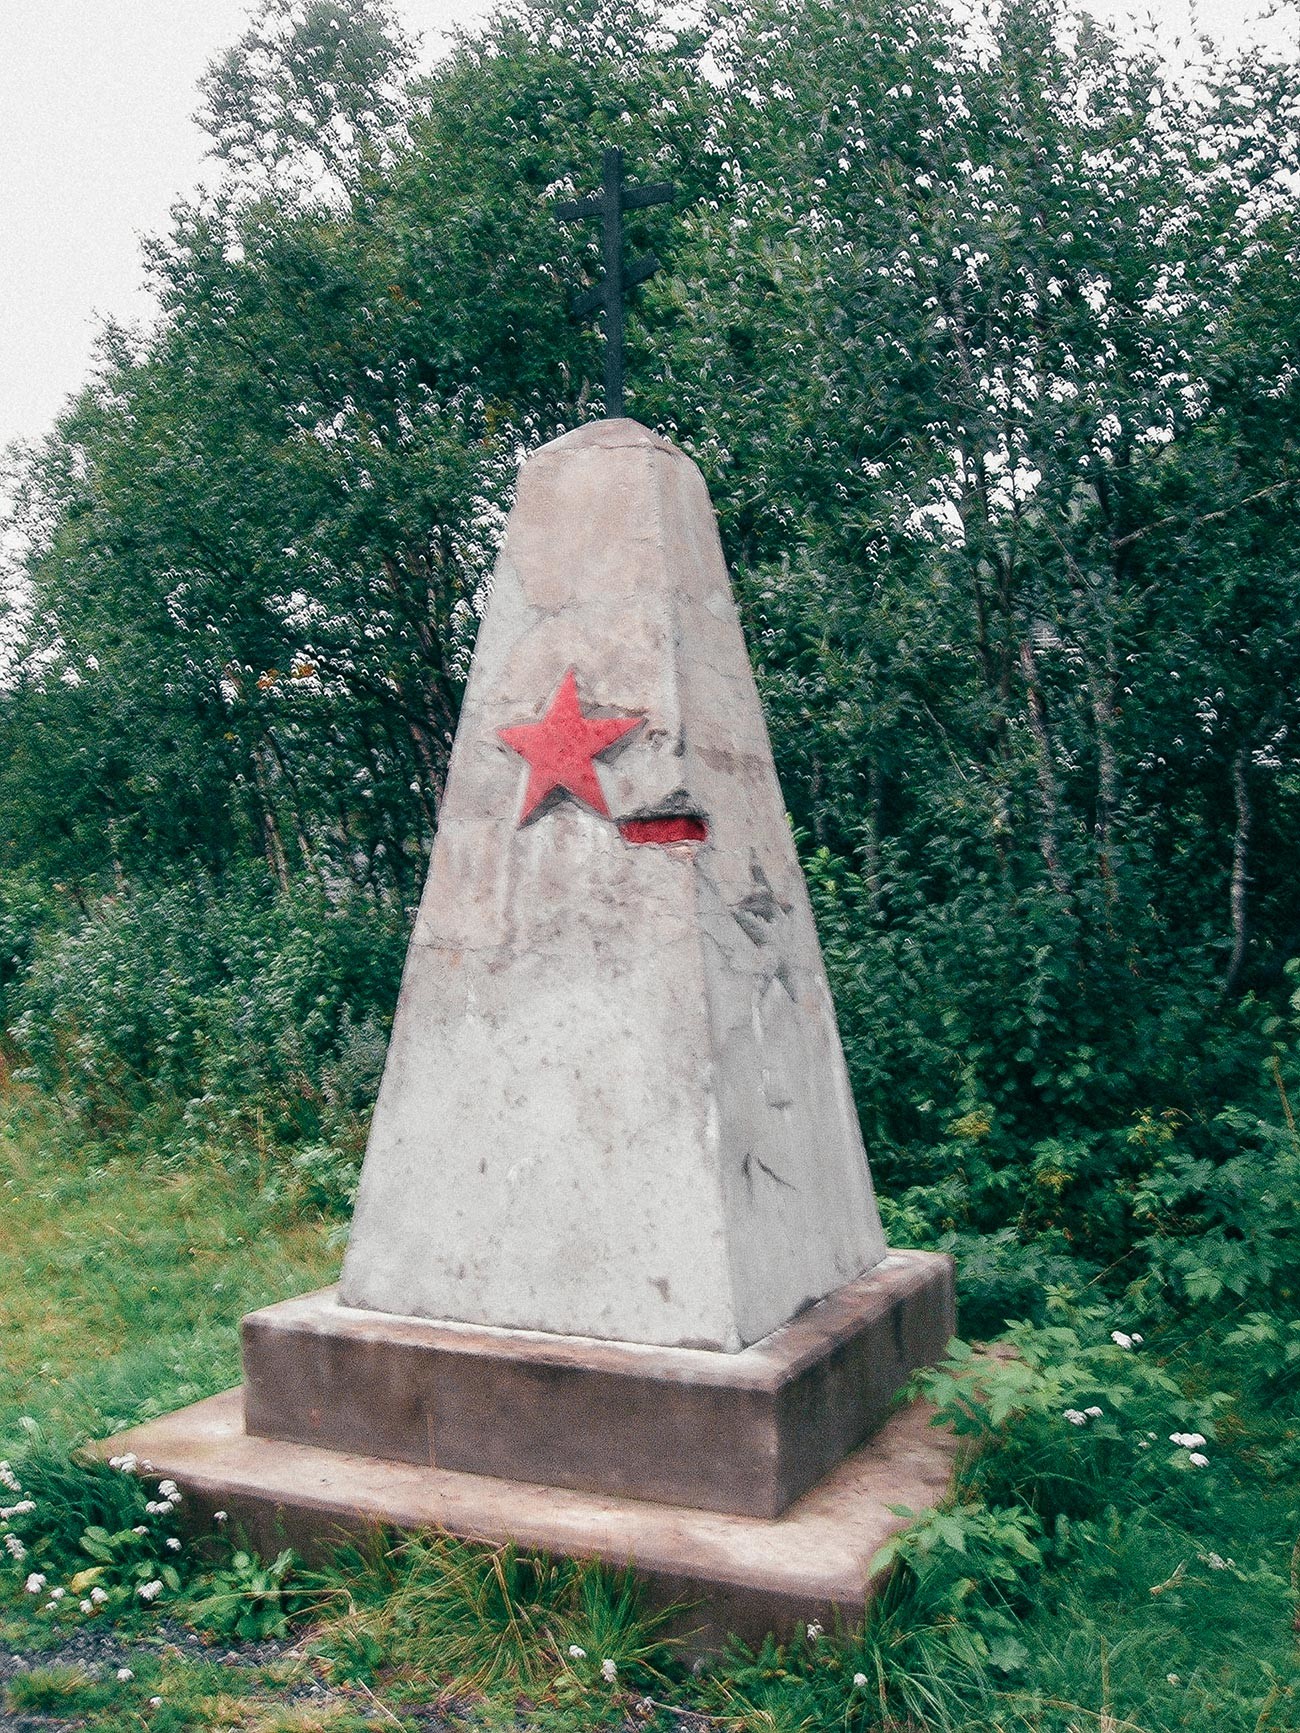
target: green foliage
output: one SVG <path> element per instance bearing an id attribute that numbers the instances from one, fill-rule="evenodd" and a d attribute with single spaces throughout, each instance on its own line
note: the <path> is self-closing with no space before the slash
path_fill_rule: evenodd
<path id="1" fill-rule="evenodd" d="M 177 1148 L 209 1137 L 243 1146 L 253 1160 L 268 1142 L 335 1136 L 344 1146 L 323 1189 L 332 1198 L 347 1184 L 338 1175 L 358 1137 L 356 1116 L 374 1098 L 405 940 L 403 913 L 365 893 L 327 894 L 310 882 L 283 893 L 257 867 L 217 883 L 198 880 L 102 899 L 82 922 L 35 935 L 30 967 L 11 997 L 14 1037 L 28 1060 L 27 1074 L 92 1134 L 150 1138 L 149 1109 L 165 1117 Z M 311 1174 L 326 1172 L 319 1151 L 303 1170 L 307 1189 L 323 1190 Z"/>
<path id="2" fill-rule="evenodd" d="M 115 1458 L 113 1464 L 79 1463 L 41 1440 L 20 1458 L 0 1466 L 0 1475 L 13 1502 L 0 1507 L 0 1537 L 4 1538 L 4 1563 L 48 1614 L 61 1619 L 94 1616 L 157 1602 L 180 1594 L 188 1564 L 174 1514 L 183 1497 L 173 1481 L 156 1486 L 137 1478 L 135 1457 Z"/>
<path id="3" fill-rule="evenodd" d="M 297 1562 L 291 1549 L 284 1549 L 268 1564 L 244 1549 L 234 1552 L 227 1567 L 211 1572 L 186 1611 L 199 1628 L 225 1638 L 254 1642 L 287 1636 L 291 1620 L 305 1605 L 303 1594 L 293 1584 Z"/>
<path id="4" fill-rule="evenodd" d="M 328 1610 L 313 1647 L 341 1678 L 373 1678 L 381 1666 L 450 1678 L 457 1687 L 510 1697 L 520 1692 L 553 1694 L 561 1703 L 578 1703 L 595 1692 L 642 1689 L 660 1681 L 670 1653 L 661 1632 L 674 1610 L 651 1613 L 643 1607 L 633 1576 L 577 1560 L 553 1560 L 506 1547 L 487 1550 L 443 1535 L 410 1536 L 392 1547 L 367 1554 L 341 1553 L 330 1569 L 311 1579 L 317 1608 Z"/>
<path id="5" fill-rule="evenodd" d="M 15 1714 L 81 1715 L 107 1707 L 115 1694 L 110 1686 L 96 1679 L 83 1667 L 74 1664 L 31 1668 L 12 1679 L 5 1689 L 6 1706 Z"/>

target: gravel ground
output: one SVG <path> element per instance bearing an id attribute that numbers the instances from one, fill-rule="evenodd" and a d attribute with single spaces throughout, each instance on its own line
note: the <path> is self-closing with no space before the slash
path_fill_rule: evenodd
<path id="1" fill-rule="evenodd" d="M 34 1668 L 78 1666 L 94 1679 L 110 1680 L 121 1667 L 137 1667 L 142 1657 L 155 1657 L 162 1651 L 210 1663 L 251 1670 L 270 1667 L 294 1651 L 294 1644 L 272 1640 L 229 1647 L 205 1644 L 194 1632 L 174 1621 L 163 1620 L 142 1637 L 121 1636 L 107 1623 L 69 1628 L 55 1647 L 23 1653 L 0 1650 L 0 1733 L 80 1733 L 82 1722 L 48 1714 L 6 1712 L 2 1704 L 6 1682 Z M 404 1720 L 420 1733 L 449 1733 L 475 1719 L 471 1706 L 450 1705 L 407 1705 L 400 1712 Z M 285 1704 L 327 1701 L 334 1694 L 319 1679 L 308 1678 L 279 1686 L 274 1693 Z M 707 1718 L 682 1714 L 675 1724 L 680 1733 L 717 1733 Z M 518 1722 L 521 1732 L 531 1724 L 530 1706 L 521 1700 Z M 623 1733 L 641 1733 L 640 1723 L 628 1721 Z"/>
<path id="2" fill-rule="evenodd" d="M 120 1667 L 135 1667 L 142 1657 L 155 1657 L 161 1649 L 201 1661 L 252 1670 L 272 1665 L 291 1652 L 293 1645 L 272 1640 L 224 1648 L 204 1644 L 196 1633 L 173 1621 L 163 1620 L 145 1637 L 122 1636 L 109 1625 L 89 1624 L 68 1629 L 55 1646 L 23 1653 L 0 1650 L 0 1698 L 7 1681 L 35 1668 L 79 1666 L 94 1679 L 111 1679 Z M 79 1725 L 49 1714 L 12 1713 L 0 1706 L 0 1733 L 62 1733 Z M 323 1700 L 330 1695 L 326 1686 L 312 1678 L 280 1686 L 278 1695 L 284 1703 Z"/>

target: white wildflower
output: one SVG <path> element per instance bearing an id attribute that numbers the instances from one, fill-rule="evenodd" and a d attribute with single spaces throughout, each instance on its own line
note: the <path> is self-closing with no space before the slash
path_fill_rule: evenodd
<path id="1" fill-rule="evenodd" d="M 1235 1568 L 1235 1562 L 1230 1558 L 1226 1558 L 1214 1552 L 1200 1555 L 1201 1562 L 1205 1563 L 1212 1570 L 1222 1570 Z"/>
<path id="2" fill-rule="evenodd" d="M 1084 1411 L 1088 1418 L 1093 1419 L 1102 1417 L 1103 1411 L 1101 1407 L 1095 1405 L 1088 1408 Z"/>
<path id="3" fill-rule="evenodd" d="M 809 1640 L 814 1641 L 820 1638 L 823 1634 L 823 1627 L 820 1622 L 815 1621 L 806 1625 L 806 1633 Z"/>
<path id="4" fill-rule="evenodd" d="M 601 1668 L 602 1677 L 606 1683 L 613 1685 L 617 1679 L 617 1664 L 613 1659 L 607 1658 L 602 1661 Z"/>
<path id="5" fill-rule="evenodd" d="M 148 1501 L 145 1506 L 146 1513 L 158 1515 L 169 1515 L 174 1507 L 173 1502 L 169 1499 Z"/>
<path id="6" fill-rule="evenodd" d="M 152 1696 L 149 1701 L 150 1706 L 156 1707 L 161 1706 L 163 1699 L 161 1696 Z"/>
<path id="7" fill-rule="evenodd" d="M 1137 1333 L 1133 1333 L 1131 1338 L 1133 1346 L 1142 1346 L 1144 1339 L 1142 1335 Z"/>
<path id="8" fill-rule="evenodd" d="M 173 1551 L 177 1551 L 181 1550 L 181 1541 L 176 1537 L 168 1537 L 165 1542 L 167 1549 Z"/>
<path id="9" fill-rule="evenodd" d="M 855 1688 L 863 1688 L 868 1684 L 867 1674 L 860 1672 L 854 1674 L 852 1683 Z"/>
<path id="10" fill-rule="evenodd" d="M 22 1488 L 8 1460 L 0 1460 L 0 1484 L 10 1491 L 21 1494 Z"/>
<path id="11" fill-rule="evenodd" d="M 25 1582 L 25 1591 L 30 1594 L 37 1594 L 46 1586 L 47 1578 L 43 1573 L 35 1572 L 29 1574 Z"/>
<path id="12" fill-rule="evenodd" d="M 29 1514 L 36 1509 L 35 1501 L 29 1498 L 21 1500 L 8 1510 L 7 1515 L 22 1515 Z"/>
<path id="13" fill-rule="evenodd" d="M 107 1591 L 97 1585 L 90 1590 L 90 1600 L 95 1605 L 102 1605 L 108 1598 Z"/>
<path id="14" fill-rule="evenodd" d="M 164 1585 L 160 1579 L 154 1579 L 140 1585 L 137 1591 L 137 1595 L 146 1602 L 153 1602 L 163 1591 Z"/>
<path id="15" fill-rule="evenodd" d="M 84 1614 L 90 1615 L 94 1610 L 93 1603 L 88 1599 L 82 1599 L 79 1603 L 79 1610 Z"/>
<path id="16" fill-rule="evenodd" d="M 213 1519 L 214 1523 L 219 1525 L 224 1524 L 228 1521 L 228 1513 L 224 1510 L 219 1510 L 213 1513 Z"/>
<path id="17" fill-rule="evenodd" d="M 1166 1675 L 1167 1683 L 1173 1686 L 1177 1686 L 1181 1683 L 1180 1676 L 1172 1672 Z"/>
<path id="18" fill-rule="evenodd" d="M 1198 1433 L 1175 1433 L 1169 1435 L 1170 1442 L 1178 1446 L 1189 1450 L 1193 1450 L 1205 1445 L 1206 1441 L 1205 1437 Z"/>
<path id="19" fill-rule="evenodd" d="M 569 1645 L 568 1653 L 571 1658 L 578 1659 L 586 1659 L 586 1651 L 576 1643 Z"/>
<path id="20" fill-rule="evenodd" d="M 5 1547 L 11 1557 L 17 1562 L 21 1562 L 27 1557 L 27 1550 L 24 1544 L 18 1536 L 13 1534 L 7 1534 L 5 1538 Z"/>
<path id="21" fill-rule="evenodd" d="M 50 1589 L 50 1598 L 52 1602 L 57 1602 L 63 1599 L 66 1594 L 66 1590 L 61 1586 Z"/>
<path id="22" fill-rule="evenodd" d="M 1082 1411 L 1070 1408 L 1063 1411 L 1063 1416 L 1071 1425 L 1080 1426 L 1087 1424 L 1087 1415 Z"/>
<path id="23" fill-rule="evenodd" d="M 1116 1330 L 1111 1333 L 1111 1340 L 1115 1345 L 1127 1350 L 1134 1346 L 1135 1338 L 1124 1332 Z"/>
<path id="24" fill-rule="evenodd" d="M 110 1458 L 109 1463 L 110 1467 L 126 1474 L 134 1474 L 138 1466 L 138 1457 L 133 1453 L 129 1452 L 124 1454 Z"/>
<path id="25" fill-rule="evenodd" d="M 137 1525 L 133 1528 L 132 1532 L 139 1536 L 145 1536 L 148 1532 L 147 1525 Z"/>
<path id="26" fill-rule="evenodd" d="M 116 1677 L 119 1682 L 128 1682 L 134 1678 L 134 1674 L 131 1668 L 125 1666 L 117 1668 Z"/>
<path id="27" fill-rule="evenodd" d="M 169 1499 L 175 1503 L 180 1501 L 181 1496 L 175 1481 L 170 1479 L 164 1479 L 159 1483 L 158 1492 L 162 1498 Z"/>
<path id="28" fill-rule="evenodd" d="M 1189 1460 L 1192 1465 L 1198 1468 L 1208 1466 L 1209 1460 L 1207 1456 L 1200 1452 L 1193 1451 L 1189 1453 Z"/>

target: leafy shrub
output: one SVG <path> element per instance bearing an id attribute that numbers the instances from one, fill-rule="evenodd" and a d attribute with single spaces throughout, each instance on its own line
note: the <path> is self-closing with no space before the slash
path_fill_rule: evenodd
<path id="1" fill-rule="evenodd" d="M 895 1241 L 961 1248 L 965 1328 L 994 1333 L 1006 1317 L 1040 1315 L 1046 1288 L 1061 1281 L 1084 1282 L 1105 1269 L 1117 1289 L 1148 1272 L 1153 1290 L 1190 1298 L 1300 1290 L 1294 1255 L 1300 1218 L 1300 1144 L 1292 1103 L 1300 1087 L 1300 993 L 1285 1014 L 1252 999 L 1227 1004 L 1215 986 L 1207 952 L 1161 957 L 1164 936 L 1155 928 L 1143 941 L 1146 967 L 1135 975 L 1131 953 L 1094 933 L 1087 982 L 1075 975 L 1076 916 L 1036 890 L 1021 897 L 995 873 L 936 872 L 924 887 L 900 860 L 873 885 L 826 848 L 808 857 L 809 880 L 864 1133 Z"/>
<path id="2" fill-rule="evenodd" d="M 310 882 L 282 892 L 259 867 L 222 880 L 178 883 L 102 900 L 78 926 L 42 933 L 26 976 L 13 990 L 13 1036 L 28 1060 L 27 1075 L 56 1097 L 81 1126 L 94 1133 L 145 1137 L 164 1115 L 178 1144 L 212 1137 L 246 1148 L 250 1160 L 263 1157 L 268 1142 L 330 1139 L 356 1148 L 382 1064 L 384 1038 L 406 943 L 403 912 L 354 891 L 330 897 Z"/>

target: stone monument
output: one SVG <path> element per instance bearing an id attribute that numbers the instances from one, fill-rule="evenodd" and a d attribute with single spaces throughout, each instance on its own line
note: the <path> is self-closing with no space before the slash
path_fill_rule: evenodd
<path id="1" fill-rule="evenodd" d="M 875 1550 L 900 1521 L 890 1506 L 932 1504 L 948 1485 L 952 1443 L 913 1408 L 889 1413 L 910 1372 L 941 1354 L 954 1325 L 951 1260 L 885 1247 L 820 951 L 705 485 L 695 465 L 671 444 L 618 413 L 553 441 L 525 463 L 472 663 L 424 895 L 412 936 L 340 1285 L 251 1314 L 243 1323 L 244 1386 L 117 1440 L 186 1485 L 189 1511 L 222 1506 L 264 1540 L 309 1541 L 375 1521 L 634 1563 L 658 1596 L 695 1602 L 705 1637 L 861 1610 Z M 624 287 L 654 270 L 653 255 L 622 271 L 621 210 L 662 201 L 672 188 L 627 189 L 612 151 L 601 196 L 560 209 L 566 220 L 604 214 L 608 276 L 600 297 L 613 331 Z M 621 344 L 609 343 L 606 395 L 621 404 Z"/>

